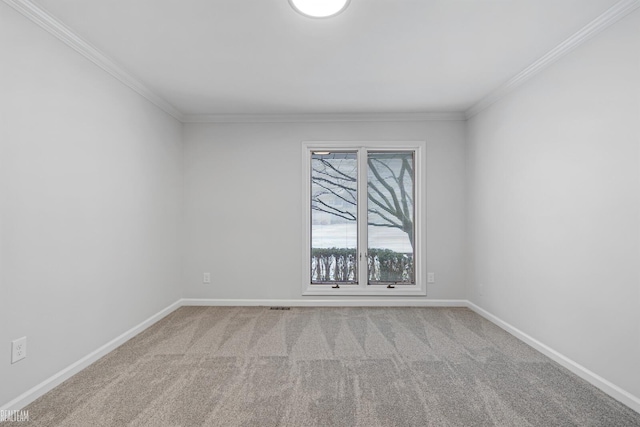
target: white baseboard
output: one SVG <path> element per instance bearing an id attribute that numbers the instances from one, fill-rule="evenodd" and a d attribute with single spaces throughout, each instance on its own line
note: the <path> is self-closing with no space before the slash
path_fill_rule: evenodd
<path id="1" fill-rule="evenodd" d="M 640 398 L 628 392 L 596 374 L 562 354 L 551 348 L 492 314 L 473 303 L 469 301 L 467 303 L 468 308 L 495 324 L 556 362 L 578 376 L 601 390 L 605 393 L 629 407 L 640 414 Z"/>
<path id="2" fill-rule="evenodd" d="M 181 306 L 181 300 L 179 300 L 135 326 L 66 368 L 22 394 L 11 401 L 0 407 L 0 413 L 6 414 L 10 411 L 16 411 L 21 409 L 93 363 L 152 325 L 172 312 Z M 5 421 L 1 417 L 0 422 Z"/>
<path id="3" fill-rule="evenodd" d="M 294 307 L 313 306 L 317 307 L 330 306 L 355 307 L 405 306 L 424 307 L 467 307 L 469 301 L 463 300 L 438 300 L 419 298 L 392 298 L 358 299 L 339 298 L 335 299 L 294 299 L 290 300 L 278 299 L 182 299 L 182 306 L 290 306 Z"/>
<path id="4" fill-rule="evenodd" d="M 337 299 L 304 299 L 300 300 L 268 299 L 192 299 L 188 298 L 179 300 L 114 339 L 16 398 L 4 405 L 0 406 L 0 413 L 7 413 L 11 410 L 18 411 L 130 339 L 182 306 L 290 306 L 294 307 L 313 306 L 373 307 L 390 306 L 438 307 L 467 307 L 503 329 L 601 390 L 640 414 L 640 399 L 596 374 L 473 303 L 466 300 L 435 300 L 415 298 Z M 5 421 L 0 417 L 0 422 Z"/>

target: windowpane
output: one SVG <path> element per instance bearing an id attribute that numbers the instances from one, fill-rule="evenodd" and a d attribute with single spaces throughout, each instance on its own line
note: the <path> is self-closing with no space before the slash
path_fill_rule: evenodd
<path id="1" fill-rule="evenodd" d="M 367 176 L 368 180 L 367 197 L 368 275 L 368 283 L 414 283 L 414 160 L 412 151 L 369 152 L 367 159 Z"/>
<path id="2" fill-rule="evenodd" d="M 311 283 L 357 282 L 357 156 L 357 152 L 313 152 L 311 159 Z"/>

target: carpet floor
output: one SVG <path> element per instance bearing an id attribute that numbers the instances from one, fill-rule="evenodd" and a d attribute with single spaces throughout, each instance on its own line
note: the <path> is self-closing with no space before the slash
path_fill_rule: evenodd
<path id="1" fill-rule="evenodd" d="M 20 425 L 47 426 L 348 426 L 640 426 L 640 415 L 613 399 L 485 319 L 465 308 L 308 308 L 294 307 L 287 311 L 258 307 L 182 307 L 29 405 L 29 422 Z"/>

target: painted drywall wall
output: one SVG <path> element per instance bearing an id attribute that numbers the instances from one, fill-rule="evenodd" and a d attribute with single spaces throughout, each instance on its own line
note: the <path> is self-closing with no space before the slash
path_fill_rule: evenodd
<path id="1" fill-rule="evenodd" d="M 0 296 L 0 407 L 179 299 L 181 293 L 180 272 L 180 239 L 182 155 L 181 138 L 182 125 L 5 4 L 0 2 Z M 10 363 L 10 341 L 23 336 L 28 337 L 27 358 L 15 364 Z"/>
<path id="2" fill-rule="evenodd" d="M 463 252 L 465 219 L 464 212 L 464 122 L 401 122 L 283 123 L 253 124 L 185 124 L 185 237 L 184 270 L 185 298 L 260 299 L 309 299 L 301 296 L 302 282 L 302 185 L 301 142 L 309 140 L 427 140 L 426 186 L 427 190 L 427 269 L 436 273 L 436 284 L 428 286 L 427 299 L 456 299 L 465 297 Z M 202 283 L 203 272 L 212 272 L 212 283 L 208 285 Z"/>
<path id="3" fill-rule="evenodd" d="M 469 298 L 476 304 L 631 394 L 640 397 L 640 279 L 639 275 L 640 189 L 639 177 L 640 115 L 640 11 L 636 11 L 550 67 L 498 103 L 468 121 L 468 166 Z"/>

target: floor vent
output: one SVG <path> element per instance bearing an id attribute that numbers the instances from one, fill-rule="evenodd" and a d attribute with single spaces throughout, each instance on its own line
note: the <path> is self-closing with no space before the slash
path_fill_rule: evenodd
<path id="1" fill-rule="evenodd" d="M 277 306 L 274 306 L 270 307 L 270 310 L 290 310 L 290 307 Z"/>

